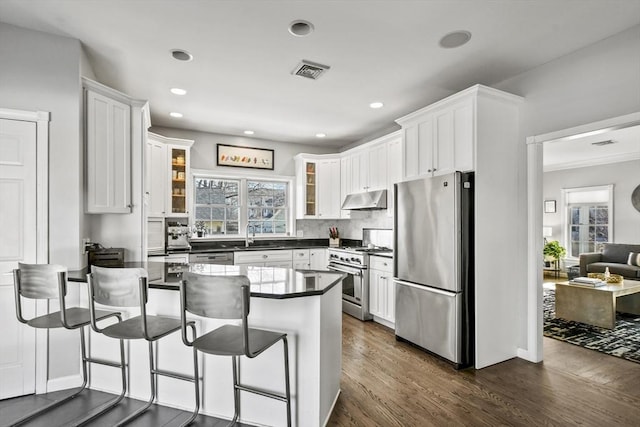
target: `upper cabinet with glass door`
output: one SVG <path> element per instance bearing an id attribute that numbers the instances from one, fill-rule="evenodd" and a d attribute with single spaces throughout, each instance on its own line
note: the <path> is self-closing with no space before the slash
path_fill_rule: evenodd
<path id="1" fill-rule="evenodd" d="M 190 197 L 190 148 L 194 142 L 193 140 L 171 138 L 149 132 L 147 140 L 145 189 L 147 210 L 147 217 L 183 217 L 189 215 Z"/>
<path id="2" fill-rule="evenodd" d="M 341 184 L 340 180 L 341 174 L 341 164 L 339 155 L 320 155 L 300 154 L 295 157 L 296 167 L 296 195 L 297 199 L 296 214 L 297 219 L 310 218 L 331 219 L 340 217 L 341 198 L 340 193 Z"/>

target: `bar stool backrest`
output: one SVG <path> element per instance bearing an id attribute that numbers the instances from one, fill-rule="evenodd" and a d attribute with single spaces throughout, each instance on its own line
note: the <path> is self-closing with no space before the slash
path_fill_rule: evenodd
<path id="1" fill-rule="evenodd" d="M 32 264 L 18 263 L 18 270 L 13 274 L 16 274 L 16 281 L 19 286 L 19 294 L 25 298 L 36 299 L 59 299 L 59 273 L 67 273 L 66 267 L 60 265 L 48 264 Z"/>
<path id="2" fill-rule="evenodd" d="M 92 288 L 94 301 L 98 303 L 109 306 L 126 307 L 136 307 L 146 303 L 147 299 L 146 290 L 146 283 L 147 273 L 145 269 L 139 268 L 111 268 L 91 266 L 91 276 L 89 283 Z M 145 286 L 141 286 L 141 279 L 143 279 Z M 141 292 L 144 293 L 141 300 Z"/>
<path id="3" fill-rule="evenodd" d="M 225 319 L 245 319 L 249 312 L 249 295 L 250 281 L 246 275 L 218 276 L 202 275 L 189 272 L 182 272 L 183 299 L 184 309 L 194 314 L 210 318 Z"/>

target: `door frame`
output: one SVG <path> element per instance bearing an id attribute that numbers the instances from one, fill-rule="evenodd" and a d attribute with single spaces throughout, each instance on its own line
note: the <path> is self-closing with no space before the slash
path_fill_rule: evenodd
<path id="1" fill-rule="evenodd" d="M 543 144 L 550 141 L 561 140 L 569 140 L 580 134 L 595 132 L 604 132 L 634 126 L 640 124 L 640 111 L 629 114 L 607 119 L 526 138 L 527 152 L 527 198 L 528 216 L 527 233 L 528 239 L 527 262 L 527 291 L 526 296 L 527 318 L 527 349 L 518 348 L 518 357 L 537 363 L 543 360 L 543 306 L 542 302 L 543 294 L 542 285 L 543 257 L 541 256 L 543 247 Z"/>
<path id="2" fill-rule="evenodd" d="M 49 263 L 48 200 L 48 182 L 49 168 L 48 164 L 49 154 L 49 131 L 50 113 L 43 111 L 31 111 L 0 108 L 0 119 L 34 122 L 36 126 L 36 217 L 37 224 L 36 237 L 36 263 Z M 36 350 L 35 367 L 36 394 L 45 393 L 47 388 L 47 330 L 36 329 L 35 346 Z M 36 305 L 36 315 L 46 314 L 48 310 L 48 304 L 44 301 L 38 301 Z"/>

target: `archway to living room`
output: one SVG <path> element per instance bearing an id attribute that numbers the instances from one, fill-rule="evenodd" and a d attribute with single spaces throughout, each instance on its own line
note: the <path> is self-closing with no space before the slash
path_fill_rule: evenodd
<path id="1" fill-rule="evenodd" d="M 632 206 L 631 194 L 640 181 L 637 165 L 640 160 L 640 112 L 527 138 L 528 162 L 528 249 L 527 328 L 528 344 L 527 359 L 537 361 L 543 359 L 543 340 L 545 316 L 554 315 L 555 301 L 554 283 L 566 281 L 568 275 L 579 275 L 578 253 L 598 251 L 602 242 L 631 243 L 629 239 L 640 241 L 637 231 L 628 232 L 634 217 L 637 225 L 639 212 Z M 545 267 L 542 254 L 545 241 L 555 241 L 567 251 L 566 261 Z M 569 333 L 556 325 L 550 325 L 559 330 L 560 335 Z M 543 282 L 550 283 L 547 290 L 543 290 Z"/>

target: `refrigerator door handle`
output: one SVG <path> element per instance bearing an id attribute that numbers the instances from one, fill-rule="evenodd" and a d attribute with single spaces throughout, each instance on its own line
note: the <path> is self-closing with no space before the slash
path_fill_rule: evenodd
<path id="1" fill-rule="evenodd" d="M 401 280 L 395 277 L 392 280 L 396 283 L 421 290 L 439 294 L 451 297 L 455 296 L 458 293 L 448 291 L 424 285 L 420 285 L 413 283 Z"/>

